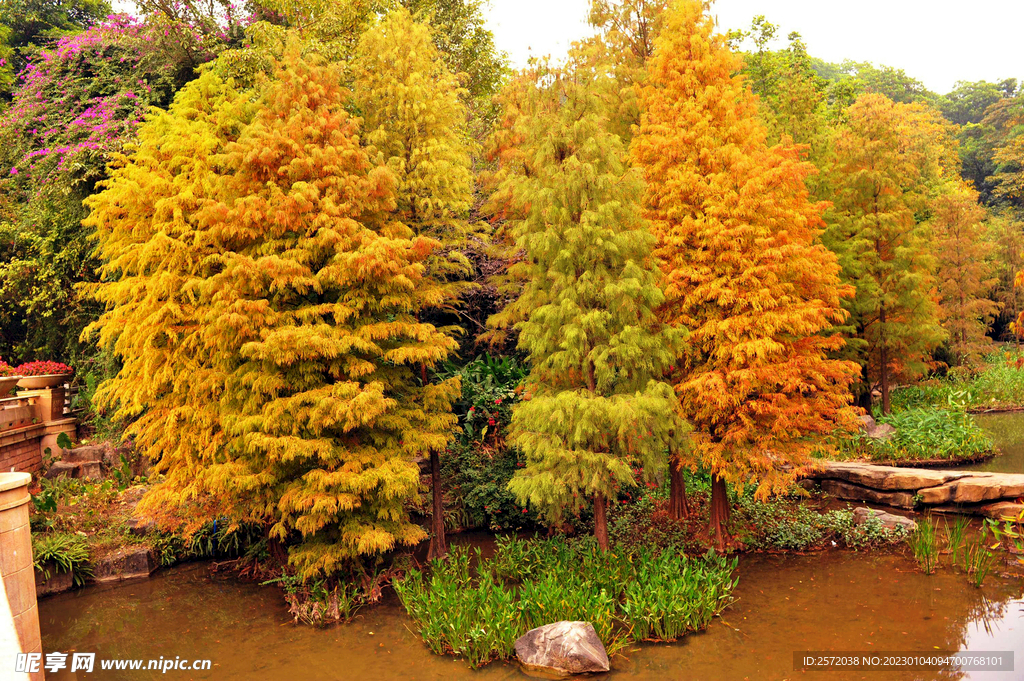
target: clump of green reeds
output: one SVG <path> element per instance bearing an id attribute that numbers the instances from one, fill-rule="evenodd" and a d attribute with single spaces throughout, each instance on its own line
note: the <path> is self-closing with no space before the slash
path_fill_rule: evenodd
<path id="1" fill-rule="evenodd" d="M 925 518 L 918 522 L 915 530 L 909 535 L 907 540 L 914 554 L 915 558 L 926 575 L 934 573 L 938 560 L 939 551 L 935 526 L 930 518 Z"/>
<path id="2" fill-rule="evenodd" d="M 499 539 L 494 557 L 486 560 L 456 547 L 446 560 L 432 562 L 429 576 L 414 569 L 394 586 L 428 647 L 435 653 L 461 656 L 473 667 L 514 656 L 514 641 L 529 629 L 562 620 L 591 622 L 611 655 L 635 640 L 673 640 L 687 633 L 704 629 L 713 617 L 730 603 L 737 561 L 711 554 L 694 560 L 677 551 L 602 552 L 591 542 L 570 542 L 559 539 L 531 541 Z"/>

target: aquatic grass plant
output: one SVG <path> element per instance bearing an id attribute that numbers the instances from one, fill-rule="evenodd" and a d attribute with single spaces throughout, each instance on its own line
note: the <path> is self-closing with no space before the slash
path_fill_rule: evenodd
<path id="1" fill-rule="evenodd" d="M 985 521 L 991 530 L 996 540 L 1001 544 L 1005 544 L 1018 563 L 1024 564 L 1024 510 L 1020 510 L 1016 516 L 1005 516 L 999 519 L 989 519 Z"/>
<path id="2" fill-rule="evenodd" d="M 294 615 L 295 621 L 320 628 L 334 622 L 349 622 L 357 611 L 366 601 L 365 594 L 362 594 L 357 586 L 336 580 L 320 579 L 304 582 L 296 575 L 284 575 L 275 579 L 262 582 L 261 586 L 280 583 L 285 592 L 285 600 L 289 606 L 289 613 Z"/>
<path id="3" fill-rule="evenodd" d="M 459 656 L 474 668 L 496 659 L 510 659 L 514 654 L 514 641 L 528 630 L 561 620 L 590 621 L 611 655 L 636 640 L 673 640 L 687 633 L 705 628 L 712 618 L 730 603 L 737 561 L 712 554 L 694 560 L 675 550 L 600 551 L 592 540 L 573 542 L 559 539 L 529 541 L 499 537 L 493 559 L 482 559 L 478 548 L 474 556 L 463 547 L 454 547 L 445 561 L 432 561 L 428 574 L 415 569 L 393 584 L 402 602 L 431 652 Z"/>
<path id="4" fill-rule="evenodd" d="M 979 588 L 983 585 L 984 580 L 994 569 L 996 562 L 996 556 L 988 547 L 989 533 L 988 525 L 986 524 L 979 535 L 967 541 L 964 549 L 963 560 L 963 567 L 968 576 L 970 583 Z"/>
<path id="5" fill-rule="evenodd" d="M 891 439 L 872 442 L 876 459 L 893 460 L 913 459 L 917 460 L 940 459 L 957 460 L 978 458 L 992 451 L 994 446 L 991 436 L 980 427 L 969 414 L 962 411 L 930 408 L 915 408 L 880 418 L 879 422 L 893 426 L 897 431 Z"/>
<path id="6" fill-rule="evenodd" d="M 892 410 L 896 413 L 916 408 L 935 407 L 964 411 L 979 411 L 987 409 L 1003 409 L 1024 407 L 1024 364 L 1019 363 L 1024 357 L 1024 353 L 999 351 L 986 357 L 981 370 L 973 374 L 958 373 L 920 385 L 897 388 L 891 395 Z"/>
<path id="7" fill-rule="evenodd" d="M 929 518 L 924 518 L 918 522 L 915 530 L 909 534 L 907 540 L 913 552 L 915 558 L 925 574 L 933 574 L 937 565 L 939 552 L 935 523 Z"/>
<path id="8" fill-rule="evenodd" d="M 951 553 L 951 563 L 955 566 L 960 564 L 960 554 L 965 541 L 967 530 L 971 521 L 965 516 L 958 514 L 951 527 L 947 519 L 944 523 L 944 532 L 947 551 Z"/>
<path id="9" fill-rule="evenodd" d="M 897 431 L 888 439 L 872 439 L 861 433 L 855 433 L 836 438 L 837 451 L 830 455 L 838 459 L 864 458 L 881 462 L 926 461 L 968 461 L 983 458 L 994 450 L 994 442 L 990 434 L 978 425 L 971 415 L 961 410 L 925 406 L 911 408 L 878 418 L 878 422 L 890 425 Z"/>
<path id="10" fill-rule="evenodd" d="M 730 577 L 722 578 L 723 570 L 729 566 L 710 552 L 703 560 L 687 561 L 681 567 L 676 555 L 666 552 L 656 554 L 642 552 L 635 557 L 635 579 L 628 583 L 622 608 L 626 620 L 632 627 L 632 636 L 639 640 L 658 641 L 673 641 L 690 632 L 703 631 L 710 623 L 712 618 L 731 601 L 731 594 L 739 579 Z"/>

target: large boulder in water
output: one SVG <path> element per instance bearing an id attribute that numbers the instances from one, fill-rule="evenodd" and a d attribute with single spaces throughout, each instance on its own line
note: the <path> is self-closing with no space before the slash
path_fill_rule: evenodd
<path id="1" fill-rule="evenodd" d="M 515 642 L 515 650 L 520 661 L 528 670 L 550 672 L 563 675 L 610 671 L 610 664 L 606 651 L 593 626 L 588 622 L 577 622 L 563 621 L 536 628 L 526 633 Z"/>

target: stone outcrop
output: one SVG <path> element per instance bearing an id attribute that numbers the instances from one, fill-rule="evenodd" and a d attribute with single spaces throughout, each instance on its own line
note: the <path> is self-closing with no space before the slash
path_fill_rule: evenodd
<path id="1" fill-rule="evenodd" d="M 153 549 L 145 546 L 123 548 L 99 559 L 92 564 L 93 578 L 96 582 L 112 582 L 148 576 L 157 569 L 158 565 Z"/>
<path id="2" fill-rule="evenodd" d="M 1024 475 L 892 467 L 869 464 L 825 461 L 820 463 L 817 469 L 804 477 L 817 481 L 822 490 L 844 500 L 864 501 L 901 508 L 930 507 L 938 511 L 954 511 L 998 518 L 1018 514 L 1022 505 L 1019 501 L 1024 495 Z"/>
<path id="3" fill-rule="evenodd" d="M 876 509 L 871 509 L 864 507 L 859 507 L 854 510 L 853 515 L 853 521 L 855 525 L 861 525 L 867 523 L 869 518 L 874 518 L 880 521 L 882 527 L 886 529 L 894 529 L 900 527 L 904 528 L 909 532 L 916 530 L 917 524 L 914 520 L 899 515 L 887 513 Z"/>
<path id="4" fill-rule="evenodd" d="M 515 649 L 519 660 L 527 670 L 560 675 L 566 675 L 609 671 L 610 667 L 609 659 L 604 647 L 592 625 L 587 622 L 574 622 L 562 621 L 530 630 L 515 642 Z"/>
<path id="5" fill-rule="evenodd" d="M 859 417 L 860 425 L 860 431 L 868 437 L 873 439 L 886 440 L 894 436 L 896 432 L 895 428 L 888 424 L 879 424 L 869 415 L 863 415 Z"/>

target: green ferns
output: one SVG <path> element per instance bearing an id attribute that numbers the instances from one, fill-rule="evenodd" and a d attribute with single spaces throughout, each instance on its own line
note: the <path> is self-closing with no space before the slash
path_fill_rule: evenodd
<path id="1" fill-rule="evenodd" d="M 88 578 L 92 576 L 92 570 L 89 564 L 89 551 L 85 537 L 77 534 L 64 533 L 34 536 L 32 550 L 35 562 L 35 569 L 43 574 L 44 579 L 51 579 L 51 566 L 55 573 L 72 573 L 74 586 L 83 586 Z"/>
<path id="2" fill-rule="evenodd" d="M 602 551 L 592 542 L 569 543 L 563 540 L 524 541 L 498 538 L 494 558 L 482 559 L 478 548 L 474 557 L 464 548 L 454 549 L 445 562 L 433 561 L 429 578 L 416 569 L 394 584 L 402 602 L 432 653 L 460 656 L 475 668 L 497 659 L 510 659 L 514 654 L 514 641 L 528 630 L 561 620 L 590 621 L 611 655 L 636 640 L 670 641 L 707 627 L 713 617 L 731 603 L 731 593 L 738 580 L 733 575 L 737 562 L 711 553 L 701 559 L 691 559 L 677 551 Z"/>

